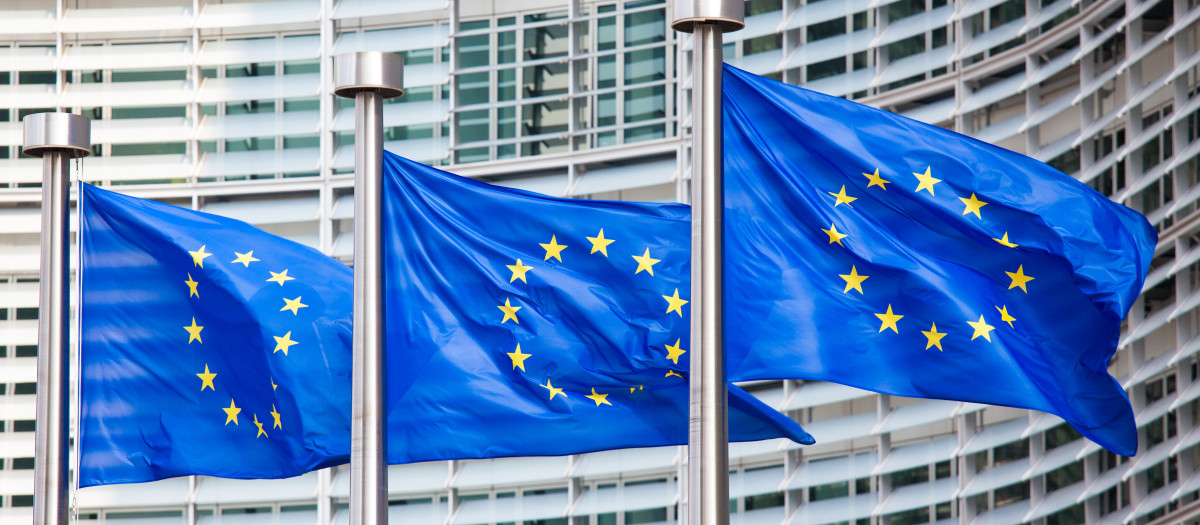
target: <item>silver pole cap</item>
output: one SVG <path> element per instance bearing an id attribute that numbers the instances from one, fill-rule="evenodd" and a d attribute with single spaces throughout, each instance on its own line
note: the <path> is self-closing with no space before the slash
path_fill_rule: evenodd
<path id="1" fill-rule="evenodd" d="M 352 98 L 360 91 L 378 91 L 384 99 L 399 97 L 403 95 L 403 57 L 395 54 L 372 51 L 338 54 L 334 59 L 334 93 L 340 97 Z"/>
<path id="2" fill-rule="evenodd" d="M 695 24 L 704 23 L 716 23 L 724 33 L 737 31 L 745 27 L 744 16 L 744 0 L 676 0 L 675 5 L 675 19 L 672 23 L 672 28 L 678 32 L 693 33 Z"/>
<path id="3" fill-rule="evenodd" d="M 23 154 L 35 157 L 41 157 L 50 152 L 64 152 L 68 158 L 76 158 L 85 157 L 91 154 L 90 119 L 82 115 L 58 112 L 29 114 L 23 119 L 24 135 Z"/>

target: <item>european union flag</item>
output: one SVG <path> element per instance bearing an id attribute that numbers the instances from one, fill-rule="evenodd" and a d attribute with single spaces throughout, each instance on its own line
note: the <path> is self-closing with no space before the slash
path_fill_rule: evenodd
<path id="1" fill-rule="evenodd" d="M 182 475 L 200 474 L 234 478 L 281 478 L 348 461 L 349 448 L 351 305 L 351 269 L 317 251 L 267 233 L 242 222 L 122 195 L 81 183 L 80 217 L 81 429 L 80 486 L 147 481 Z"/>
<path id="2" fill-rule="evenodd" d="M 389 456 L 393 463 L 439 459 L 565 454 L 627 447 L 686 444 L 688 407 L 688 207 L 680 205 L 558 199 L 464 179 L 390 154 L 384 154 L 384 237 L 388 363 Z M 741 441 L 786 437 L 801 443 L 814 442 L 797 424 L 731 384 L 729 398 L 731 439 Z"/>
<path id="3" fill-rule="evenodd" d="M 825 380 L 894 395 L 979 402 L 1040 410 L 1059 415 L 1088 438 L 1116 453 L 1132 456 L 1138 448 L 1133 413 L 1122 387 L 1106 370 L 1118 343 L 1120 324 L 1141 289 L 1155 245 L 1156 233 L 1143 217 L 1039 161 L 931 125 L 767 79 L 725 65 L 723 81 L 728 374 L 732 380 L 783 378 Z"/>

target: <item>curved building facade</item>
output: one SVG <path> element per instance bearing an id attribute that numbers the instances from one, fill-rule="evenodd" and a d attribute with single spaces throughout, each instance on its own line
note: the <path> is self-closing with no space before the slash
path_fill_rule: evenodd
<path id="1" fill-rule="evenodd" d="M 332 56 L 362 49 L 404 54 L 408 94 L 384 106 L 388 150 L 482 180 L 565 197 L 671 201 L 686 195 L 690 140 L 690 37 L 669 30 L 674 6 L 663 0 L 285 0 L 250 2 L 211 0 L 6 0 L 0 7 L 0 465 L 0 523 L 27 523 L 31 516 L 38 263 L 39 160 L 18 157 L 23 115 L 50 110 L 79 112 L 93 118 L 93 155 L 76 164 L 83 180 L 131 194 L 242 219 L 348 262 L 352 243 L 353 110 L 332 94 Z M 747 70 L 943 126 L 1038 158 L 1147 215 L 1161 234 L 1150 276 L 1130 315 L 1111 369 L 1127 390 L 1138 418 L 1141 450 L 1134 458 L 1117 457 L 1084 440 L 1055 416 L 1001 407 L 885 396 L 828 383 L 792 381 L 751 383 L 746 388 L 802 423 L 819 441 L 814 447 L 774 441 L 732 445 L 730 490 L 735 525 L 974 523 L 1200 523 L 1200 403 L 1200 112 L 1200 4 L 1189 0 L 748 0 L 746 29 L 726 36 L 726 60 Z M 687 494 L 681 487 L 686 452 L 663 447 L 561 457 L 430 463 L 391 467 L 389 490 L 393 523 L 452 525 L 637 525 L 679 522 Z M 182 478 L 141 485 L 88 488 L 72 500 L 81 522 L 118 525 L 321 525 L 347 523 L 347 469 L 335 468 L 277 482 Z"/>

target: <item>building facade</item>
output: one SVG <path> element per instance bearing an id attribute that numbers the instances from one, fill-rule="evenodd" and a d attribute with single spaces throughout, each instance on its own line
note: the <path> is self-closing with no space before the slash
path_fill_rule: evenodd
<path id="1" fill-rule="evenodd" d="M 690 140 L 690 38 L 669 30 L 674 7 L 665 0 L 287 0 L 248 2 L 212 0 L 4 0 L 0 8 L 0 523 L 27 523 L 31 516 L 40 184 L 39 160 L 18 157 L 22 116 L 40 111 L 68 110 L 92 117 L 93 156 L 74 164 L 81 179 L 132 194 L 242 219 L 348 262 L 352 243 L 353 110 L 332 94 L 332 56 L 362 49 L 403 54 L 407 94 L 384 106 L 388 150 L 482 180 L 566 197 L 674 201 L 686 195 Z M 1196 425 L 1200 401 L 1200 139 L 1200 4 L 1190 0 L 748 0 L 745 30 L 726 35 L 726 60 L 749 71 L 866 103 L 964 133 L 1043 160 L 1148 216 L 1161 237 L 1142 296 L 1133 307 L 1111 370 L 1130 393 L 1142 446 L 1134 458 L 1120 458 L 1086 441 L 1055 416 L 1001 407 L 885 396 L 823 382 L 755 382 L 746 388 L 802 423 L 819 441 L 814 447 L 771 441 L 731 446 L 731 498 L 736 525 L 975 523 L 1191 523 L 1200 521 L 1200 429 Z M 389 514 L 396 523 L 463 525 L 644 525 L 679 521 L 685 500 L 683 448 L 622 450 L 566 457 L 442 462 L 391 467 Z M 71 501 L 80 521 L 120 525 L 274 525 L 347 523 L 347 469 L 342 467 L 275 482 L 183 477 L 144 485 L 86 488 Z"/>

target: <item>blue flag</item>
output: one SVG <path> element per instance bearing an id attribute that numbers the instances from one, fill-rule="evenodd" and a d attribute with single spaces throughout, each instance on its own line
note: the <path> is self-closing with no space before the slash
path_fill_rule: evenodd
<path id="1" fill-rule="evenodd" d="M 384 242 L 388 365 L 389 455 L 392 462 L 574 453 L 626 447 L 683 444 L 687 442 L 688 387 L 688 253 L 678 234 L 687 232 L 691 214 L 685 205 L 558 199 L 464 179 L 387 153 L 384 162 Z M 785 436 L 803 444 L 814 440 L 794 422 L 735 386 L 729 385 L 729 437 L 737 442 Z"/>
<path id="2" fill-rule="evenodd" d="M 349 451 L 351 300 L 351 269 L 317 251 L 264 232 L 243 222 L 122 195 L 81 183 L 80 216 L 81 430 L 80 486 L 147 481 L 176 476 L 200 474 L 234 478 L 280 478 L 347 461 Z"/>
<path id="3" fill-rule="evenodd" d="M 139 482 L 192 474 L 237 478 L 281 478 L 347 462 L 350 447 L 352 271 L 319 252 L 234 220 L 81 185 L 80 231 L 81 415 L 79 486 Z M 502 373 L 495 358 L 521 360 L 530 371 L 634 359 L 612 353 L 602 340 L 584 340 L 590 347 L 487 348 L 501 353 L 479 353 L 461 342 L 479 332 L 472 316 L 482 313 L 424 311 L 409 307 L 434 299 L 388 292 L 389 459 L 392 464 L 432 459 L 461 459 L 527 455 L 558 455 L 626 447 L 683 444 L 687 435 L 687 386 L 678 367 L 603 368 L 605 376 L 585 392 L 576 384 L 582 377 L 549 376 L 537 386 Z M 783 437 L 812 442 L 797 424 L 732 386 L 730 401 L 735 440 Z M 436 267 L 448 271 L 452 294 L 468 296 L 480 290 L 455 254 L 466 246 L 430 254 Z M 520 296 L 512 295 L 509 325 L 537 326 Z M 632 321 L 619 327 L 616 336 L 647 338 L 648 327 Z M 565 309 L 555 316 L 564 323 L 583 313 Z M 427 326 L 424 336 L 393 327 Z M 508 314 L 490 304 L 496 323 Z M 433 323 L 444 318 L 464 322 L 464 326 Z M 411 275 L 396 275 L 389 284 L 412 279 Z M 388 268 L 395 272 L 399 257 L 390 257 Z M 440 292 L 441 282 L 429 284 L 429 293 Z M 583 411 L 589 405 L 605 411 Z"/>
<path id="4" fill-rule="evenodd" d="M 1041 162 L 949 131 L 869 107 L 773 81 L 725 65 L 723 74 L 726 272 L 728 371 L 731 380 L 782 378 L 826 380 L 893 395 L 958 400 L 1034 409 L 1058 414 L 1088 438 L 1114 452 L 1131 456 L 1138 448 L 1133 412 L 1122 387 L 1106 370 L 1118 343 L 1120 324 L 1141 289 L 1156 242 L 1156 233 L 1143 217 Z"/>

